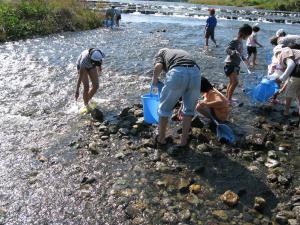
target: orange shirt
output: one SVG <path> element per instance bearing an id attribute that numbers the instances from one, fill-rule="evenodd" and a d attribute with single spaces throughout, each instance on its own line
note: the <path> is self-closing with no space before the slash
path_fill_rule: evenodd
<path id="1" fill-rule="evenodd" d="M 215 102 L 213 101 L 223 102 L 217 107 L 210 107 L 210 108 L 214 113 L 218 120 L 222 121 L 226 121 L 228 117 L 229 113 L 229 106 L 227 98 L 221 93 L 216 89 L 214 88 L 208 92 L 204 94 L 204 100 L 206 103 Z"/>

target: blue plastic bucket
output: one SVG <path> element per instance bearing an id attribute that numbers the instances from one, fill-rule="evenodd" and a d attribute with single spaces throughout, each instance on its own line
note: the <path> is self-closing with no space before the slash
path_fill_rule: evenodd
<path id="1" fill-rule="evenodd" d="M 252 95 L 253 101 L 265 103 L 264 102 L 270 101 L 269 100 L 279 89 L 279 87 L 275 80 L 269 80 L 265 78 L 252 90 Z"/>
<path id="2" fill-rule="evenodd" d="M 107 24 L 108 22 L 107 26 L 109 27 L 113 27 L 113 24 L 111 20 L 107 20 Z M 103 20 L 103 24 L 102 22 L 103 27 L 106 27 L 106 20 Z"/>
<path id="3" fill-rule="evenodd" d="M 158 110 L 159 105 L 160 101 L 160 92 L 162 88 L 163 84 L 160 88 L 161 83 L 158 87 L 158 93 L 156 94 L 155 95 L 152 91 L 152 84 L 150 87 L 150 93 L 143 95 L 141 97 L 143 105 L 143 109 L 144 119 L 145 122 L 151 124 L 158 124 L 159 121 Z"/>

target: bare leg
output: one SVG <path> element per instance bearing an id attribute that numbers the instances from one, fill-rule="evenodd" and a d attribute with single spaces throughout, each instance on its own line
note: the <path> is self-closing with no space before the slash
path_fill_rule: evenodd
<path id="1" fill-rule="evenodd" d="M 162 144 L 165 144 L 166 131 L 168 122 L 168 117 L 160 117 L 159 122 L 159 138 L 158 142 Z"/>
<path id="2" fill-rule="evenodd" d="M 88 100 L 89 102 L 97 91 L 99 87 L 99 81 L 98 74 L 96 68 L 89 70 L 89 77 L 92 83 L 92 88 L 88 93 Z"/>
<path id="3" fill-rule="evenodd" d="M 209 39 L 207 38 L 206 37 L 206 42 L 205 46 L 208 47 L 208 43 Z"/>
<path id="4" fill-rule="evenodd" d="M 257 57 L 257 53 L 254 53 L 253 56 L 253 65 L 257 65 L 256 60 Z"/>
<path id="5" fill-rule="evenodd" d="M 238 75 L 236 73 L 232 73 L 232 75 L 231 73 L 229 77 L 230 81 L 227 89 L 227 93 L 226 95 L 229 101 L 232 100 L 232 96 L 236 87 L 237 87 L 238 83 Z"/>
<path id="6" fill-rule="evenodd" d="M 183 126 L 182 130 L 181 143 L 182 146 L 186 145 L 188 140 L 188 134 L 190 129 L 192 117 L 190 116 L 184 116 L 183 119 Z"/>
<path id="7" fill-rule="evenodd" d="M 288 116 L 289 114 L 289 110 L 291 105 L 292 99 L 293 98 L 286 98 L 285 105 L 285 109 L 283 114 L 285 115 L 283 116 Z"/>
<path id="8" fill-rule="evenodd" d="M 88 74 L 85 70 L 84 73 L 81 79 L 81 81 L 83 85 L 83 99 L 85 106 L 87 106 L 89 101 L 89 81 Z"/>

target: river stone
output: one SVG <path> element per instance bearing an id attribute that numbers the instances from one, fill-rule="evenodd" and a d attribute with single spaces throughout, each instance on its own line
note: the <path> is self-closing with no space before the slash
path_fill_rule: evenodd
<path id="1" fill-rule="evenodd" d="M 228 220 L 228 216 L 224 210 L 214 210 L 212 213 L 212 215 L 218 219 L 221 219 L 222 221 L 226 221 Z"/>
<path id="2" fill-rule="evenodd" d="M 300 206 L 296 206 L 293 208 L 293 212 L 295 213 L 297 220 L 299 220 L 300 222 Z"/>
<path id="3" fill-rule="evenodd" d="M 258 210 L 256 211 L 261 211 L 265 208 L 266 204 L 266 202 L 264 198 L 260 197 L 255 197 L 254 209 Z"/>
<path id="4" fill-rule="evenodd" d="M 289 225 L 299 225 L 298 221 L 295 219 L 289 219 L 288 222 Z"/>
<path id="5" fill-rule="evenodd" d="M 279 225 L 284 225 L 288 224 L 288 221 L 286 217 L 280 215 L 276 215 L 275 220 Z"/>
<path id="6" fill-rule="evenodd" d="M 280 144 L 280 146 L 278 148 L 279 151 L 287 152 L 290 148 L 291 150 L 291 145 L 289 144 L 285 144 L 284 143 Z"/>
<path id="7" fill-rule="evenodd" d="M 197 150 L 201 152 L 210 152 L 212 149 L 209 145 L 204 143 L 205 144 L 201 144 L 197 146 Z"/>
<path id="8" fill-rule="evenodd" d="M 125 156 L 126 155 L 122 152 L 118 153 L 114 156 L 114 157 L 118 159 L 123 159 Z"/>
<path id="9" fill-rule="evenodd" d="M 294 193 L 295 191 L 295 195 L 300 195 L 300 186 L 296 187 L 295 186 Z"/>
<path id="10" fill-rule="evenodd" d="M 42 155 L 39 155 L 35 158 L 39 161 L 42 162 L 46 162 L 47 160 L 47 158 L 46 157 Z"/>
<path id="11" fill-rule="evenodd" d="M 91 111 L 91 115 L 93 119 L 99 121 L 99 122 L 103 122 L 104 118 L 104 117 L 103 113 L 98 109 L 96 108 Z"/>
<path id="12" fill-rule="evenodd" d="M 105 136 L 101 136 L 101 140 L 104 141 L 110 138 L 108 137 L 110 136 L 103 135 Z"/>
<path id="13" fill-rule="evenodd" d="M 200 193 L 201 191 L 201 185 L 197 184 L 192 184 L 189 188 L 190 192 L 196 194 Z"/>
<path id="14" fill-rule="evenodd" d="M 191 214 L 190 210 L 186 209 L 187 210 L 180 211 L 178 214 L 179 220 L 182 221 L 186 221 L 190 220 L 191 216 Z"/>
<path id="15" fill-rule="evenodd" d="M 278 156 L 275 151 L 271 150 L 273 151 L 268 151 L 268 157 L 272 159 L 277 159 L 278 157 Z"/>
<path id="16" fill-rule="evenodd" d="M 178 182 L 177 186 L 178 190 L 182 193 L 188 193 L 190 183 L 191 183 L 190 179 L 180 178 L 180 180 Z"/>
<path id="17" fill-rule="evenodd" d="M 122 135 L 128 135 L 130 131 L 128 130 L 130 129 L 125 128 L 121 128 L 120 130 L 119 128 L 119 133 Z"/>
<path id="18" fill-rule="evenodd" d="M 132 220 L 132 224 L 137 225 L 144 224 L 145 222 L 145 220 L 141 217 L 137 217 Z"/>
<path id="19" fill-rule="evenodd" d="M 278 181 L 277 180 L 277 175 L 275 174 L 270 174 L 267 176 L 267 180 L 271 183 Z"/>
<path id="20" fill-rule="evenodd" d="M 268 158 L 266 163 L 265 164 L 266 167 L 270 168 L 274 168 L 280 166 L 280 162 L 279 162 L 276 160 L 269 158 Z"/>
<path id="21" fill-rule="evenodd" d="M 139 209 L 135 207 L 136 206 L 132 204 L 128 206 L 127 207 L 125 210 L 125 212 L 128 218 L 130 219 L 134 219 L 140 212 L 140 211 Z"/>
<path id="22" fill-rule="evenodd" d="M 279 175 L 278 178 L 278 182 L 283 185 L 288 185 L 289 184 L 289 180 L 285 177 L 281 175 Z"/>
<path id="23" fill-rule="evenodd" d="M 229 190 L 227 191 L 222 195 L 219 197 L 220 199 L 221 200 L 226 204 L 230 206 L 234 206 L 238 204 L 239 198 L 237 194 Z"/>
<path id="24" fill-rule="evenodd" d="M 274 142 L 270 141 L 266 141 L 265 146 L 267 149 L 274 149 L 275 147 L 275 146 Z"/>
<path id="25" fill-rule="evenodd" d="M 143 117 L 143 110 L 139 109 L 134 111 L 134 116 L 139 117 Z"/>
<path id="26" fill-rule="evenodd" d="M 192 193 L 190 193 L 186 198 L 187 202 L 189 202 L 189 203 L 194 205 L 198 205 L 200 202 L 199 198 L 197 197 L 198 196 Z"/>
<path id="27" fill-rule="evenodd" d="M 177 224 L 178 220 L 177 215 L 175 213 L 169 212 L 165 212 L 163 216 L 162 221 L 166 223 Z"/>
<path id="28" fill-rule="evenodd" d="M 286 210 L 282 210 L 284 211 L 280 211 L 278 214 L 278 215 L 286 217 L 288 219 L 295 219 L 296 217 L 294 212 L 292 211 Z"/>

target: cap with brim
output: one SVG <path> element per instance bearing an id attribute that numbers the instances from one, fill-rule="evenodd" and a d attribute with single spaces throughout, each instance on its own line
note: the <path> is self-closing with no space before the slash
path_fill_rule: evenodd
<path id="1" fill-rule="evenodd" d="M 91 55 L 91 60 L 96 61 L 103 61 L 101 60 L 105 57 L 103 53 L 99 51 L 94 51 Z"/>

